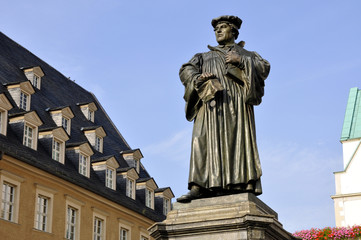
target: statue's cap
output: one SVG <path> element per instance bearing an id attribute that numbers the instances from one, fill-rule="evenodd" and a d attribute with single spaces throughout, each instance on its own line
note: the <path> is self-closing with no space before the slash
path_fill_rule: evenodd
<path id="1" fill-rule="evenodd" d="M 236 16 L 226 15 L 224 15 L 213 19 L 211 23 L 214 28 L 215 28 L 218 23 L 221 22 L 228 22 L 232 24 L 238 28 L 236 29 L 240 29 L 242 22 L 242 20 Z"/>

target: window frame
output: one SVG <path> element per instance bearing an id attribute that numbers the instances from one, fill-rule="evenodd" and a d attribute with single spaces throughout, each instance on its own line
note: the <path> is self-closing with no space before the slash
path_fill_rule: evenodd
<path id="1" fill-rule="evenodd" d="M 105 186 L 114 190 L 115 190 L 115 184 L 116 178 L 115 174 L 115 169 L 111 167 L 107 166 L 105 172 Z M 111 173 L 111 175 L 109 178 L 109 174 L 107 173 Z"/>
<path id="2" fill-rule="evenodd" d="M 44 232 L 52 233 L 53 212 L 53 205 L 54 195 L 56 192 L 56 190 L 47 187 L 36 183 L 35 205 L 34 224 L 34 229 Z M 38 222 L 39 213 L 42 213 L 39 208 L 39 204 L 38 201 L 40 197 L 47 199 L 48 204 L 47 209 L 45 223 L 45 230 L 41 229 L 39 229 L 39 220 Z"/>
<path id="3" fill-rule="evenodd" d="M 25 179 L 10 172 L 0 169 L 0 181 L 1 187 L 2 187 L 4 183 L 10 184 L 10 185 L 14 186 L 14 193 L 13 210 L 12 219 L 10 220 L 4 219 L 1 215 L 3 214 L 0 214 L 0 219 L 3 220 L 18 223 L 19 207 L 21 184 Z M 3 196 L 3 192 L 1 188 L 0 195 L 1 202 L 0 209 L 0 213 L 2 213 L 3 209 L 3 203 L 2 205 Z"/>
<path id="4" fill-rule="evenodd" d="M 101 152 L 103 152 L 103 138 L 97 135 L 95 135 L 95 142 L 94 146 L 96 151 Z"/>
<path id="5" fill-rule="evenodd" d="M 95 240 L 106 240 L 106 226 L 107 224 L 106 219 L 109 214 L 101 210 L 94 207 L 92 207 L 93 211 L 92 232 L 92 239 Z M 103 226 L 101 234 L 99 236 L 95 235 L 98 233 L 95 233 L 95 220 L 97 219 L 102 220 L 103 222 Z M 99 237 L 101 238 L 96 238 Z"/>
<path id="6" fill-rule="evenodd" d="M 154 191 L 147 187 L 145 189 L 145 203 L 146 207 L 148 207 L 152 209 L 154 209 Z"/>
<path id="7" fill-rule="evenodd" d="M 85 154 L 81 152 L 79 152 L 79 167 L 78 172 L 82 175 L 86 177 L 89 177 L 90 173 L 90 157 Z M 83 160 L 86 162 L 85 169 L 85 174 L 83 174 L 83 172 L 84 168 L 82 164 Z"/>
<path id="8" fill-rule="evenodd" d="M 170 199 L 166 198 L 163 198 L 163 214 L 166 215 L 169 213 L 170 209 Z"/>
<path id="9" fill-rule="evenodd" d="M 132 238 L 132 227 L 134 227 L 134 224 L 124 219 L 120 218 L 118 218 L 119 226 L 119 240 L 123 240 L 122 231 L 123 230 L 127 231 L 127 238 L 124 240 L 131 240 Z"/>
<path id="10" fill-rule="evenodd" d="M 119 239 L 122 240 L 127 240 L 131 239 L 129 237 L 129 230 L 123 227 L 121 227 L 120 230 L 120 235 Z M 124 233 L 126 233 L 125 235 L 124 237 Z"/>
<path id="11" fill-rule="evenodd" d="M 66 132 L 70 135 L 70 131 L 71 127 L 70 128 L 71 124 L 71 120 L 69 118 L 62 116 L 62 126 Z"/>
<path id="12" fill-rule="evenodd" d="M 94 122 L 94 115 L 95 117 L 94 111 L 93 111 L 88 108 L 88 114 L 87 119 L 92 122 Z"/>
<path id="13" fill-rule="evenodd" d="M 41 77 L 34 73 L 33 72 L 32 84 L 33 86 L 39 89 L 40 89 L 40 85 Z"/>
<path id="14" fill-rule="evenodd" d="M 55 138 L 53 138 L 52 141 L 52 159 L 58 162 L 61 162 L 61 142 L 59 141 Z"/>
<path id="15" fill-rule="evenodd" d="M 52 140 L 52 158 L 53 160 L 58 162 L 64 164 L 65 160 L 65 142 L 59 139 L 60 138 L 53 137 Z M 55 159 L 54 156 L 54 154 L 58 154 L 59 159 Z M 57 142 L 59 149 L 54 148 L 56 144 Z"/>
<path id="16" fill-rule="evenodd" d="M 36 150 L 36 146 L 35 143 L 37 140 L 37 127 L 30 124 L 26 122 L 24 124 L 23 145 L 27 147 L 29 147 Z M 32 129 L 32 134 L 31 138 L 28 138 L 30 137 L 25 133 L 28 133 L 27 128 L 30 129 Z M 29 143 L 29 139 L 31 139 L 31 142 L 29 146 Z"/>
<path id="17" fill-rule="evenodd" d="M 14 213 L 16 193 L 16 185 L 14 185 L 10 183 L 4 181 L 2 184 L 2 190 L 1 205 L 0 218 L 8 221 L 13 222 L 14 220 Z"/>
<path id="18" fill-rule="evenodd" d="M 69 205 L 67 208 L 66 215 L 66 234 L 65 239 L 70 240 L 76 240 L 76 234 L 78 225 L 77 224 L 78 214 L 78 210 L 75 208 Z"/>
<path id="19" fill-rule="evenodd" d="M 127 196 L 133 199 L 135 199 L 135 190 L 136 186 L 135 182 L 137 182 L 133 179 L 128 177 L 126 179 L 126 196 Z M 129 185 L 130 181 L 132 183 L 132 187 L 131 191 L 132 190 L 130 194 L 130 197 L 129 195 Z"/>
<path id="20" fill-rule="evenodd" d="M 69 195 L 65 194 L 66 203 L 65 206 L 66 219 L 65 224 L 65 232 L 64 239 L 66 239 L 68 240 L 72 238 L 68 238 L 67 234 L 68 230 L 68 208 L 71 208 L 77 211 L 77 216 L 75 222 L 75 229 L 74 236 L 73 240 L 78 240 L 80 239 L 81 221 L 82 208 L 85 204 L 85 203 L 72 197 Z"/>
<path id="21" fill-rule="evenodd" d="M 38 194 L 36 200 L 37 207 L 35 208 L 37 209 L 36 214 L 36 220 L 35 227 L 36 229 L 41 231 L 48 232 L 49 230 L 49 208 L 51 199 L 49 197 Z"/>
<path id="22" fill-rule="evenodd" d="M 25 92 L 21 90 L 20 91 L 19 108 L 24 110 L 27 111 L 29 110 L 30 100 L 30 94 L 28 94 Z M 24 105 L 25 103 L 25 107 Z"/>

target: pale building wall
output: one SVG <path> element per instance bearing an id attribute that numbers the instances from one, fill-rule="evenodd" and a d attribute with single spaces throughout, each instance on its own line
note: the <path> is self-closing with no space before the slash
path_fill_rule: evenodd
<path id="1" fill-rule="evenodd" d="M 361 225 L 361 156 L 361 150 L 360 139 L 354 139 L 352 140 L 342 142 L 343 148 L 344 171 L 339 172 L 335 172 L 336 195 L 332 196 L 334 202 L 336 225 L 338 227 L 344 227 L 356 225 Z"/>
<path id="2" fill-rule="evenodd" d="M 353 140 L 344 141 L 342 142 L 343 154 L 343 166 L 345 170 L 346 168 L 346 167 L 350 161 L 352 156 L 354 153 L 360 142 L 360 139 L 351 139 Z"/>

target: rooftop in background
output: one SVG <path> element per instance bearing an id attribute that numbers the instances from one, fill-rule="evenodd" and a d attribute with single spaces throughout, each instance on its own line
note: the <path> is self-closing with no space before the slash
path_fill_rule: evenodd
<path id="1" fill-rule="evenodd" d="M 38 130 L 34 131 L 34 135 L 40 133 L 48 132 L 47 138 L 43 138 L 41 143 L 36 137 L 33 142 L 37 141 L 36 147 L 31 148 L 24 145 L 22 140 L 24 135 L 24 127 L 6 123 L 7 129 L 7 134 L 0 134 L 0 156 L 5 154 L 74 184 L 134 211 L 154 221 L 162 221 L 165 217 L 163 212 L 147 207 L 142 199 L 128 197 L 121 181 L 117 177 L 115 183 L 118 187 L 110 188 L 105 186 L 105 169 L 90 169 L 89 174 L 79 174 L 79 159 L 67 152 L 83 144 L 88 145 L 91 165 L 111 158 L 118 163 L 111 166 L 119 166 L 118 170 L 132 168 L 129 161 L 137 161 L 139 179 L 153 179 L 140 161 L 143 156 L 138 149 L 132 149 L 115 126 L 97 99 L 94 95 L 66 77 L 48 64 L 0 32 L 0 95 L 7 99 L 12 107 L 6 112 L 11 119 L 15 119 L 32 112 L 39 120 Z M 31 87 L 35 83 L 30 81 L 24 71 L 29 65 L 42 70 L 40 87 L 32 89 L 28 101 L 29 109 L 22 109 L 14 98 L 20 99 L 21 88 L 20 84 L 25 83 Z M 52 133 L 53 137 L 55 133 L 50 130 L 67 128 L 62 124 L 62 117 L 57 118 L 57 113 L 64 117 L 69 128 L 69 133 L 61 144 L 64 145 L 63 161 L 59 162 L 52 159 L 52 142 L 47 140 Z M 97 149 L 96 137 L 101 139 L 101 150 Z M 132 153 L 139 152 L 138 159 L 133 160 Z M 123 156 L 124 152 L 131 156 L 126 162 Z M 17 94 L 12 90 L 18 88 Z M 121 108 L 121 104 L 117 103 L 117 107 Z M 92 112 L 92 118 L 87 114 Z"/>
<path id="2" fill-rule="evenodd" d="M 350 89 L 346 110 L 343 127 L 340 141 L 342 141 L 354 139 L 361 138 L 361 90 L 356 87 Z"/>

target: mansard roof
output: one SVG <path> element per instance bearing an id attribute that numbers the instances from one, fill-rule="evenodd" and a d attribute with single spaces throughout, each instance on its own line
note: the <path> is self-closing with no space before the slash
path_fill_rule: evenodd
<path id="1" fill-rule="evenodd" d="M 5 85 L 28 81 L 23 70 L 22 66 L 39 66 L 44 73 L 42 80 L 41 90 L 36 89 L 31 98 L 30 112 L 35 111 L 43 123 L 39 128 L 39 132 L 56 128 L 57 126 L 48 111 L 69 107 L 74 114 L 74 118 L 71 119 L 71 133 L 70 138 L 66 143 L 67 148 L 76 147 L 89 142 L 82 129 L 95 129 L 101 126 L 107 134 L 103 141 L 103 153 L 98 152 L 91 156 L 91 160 L 94 161 L 111 156 L 115 158 L 119 164 L 119 168 L 125 168 L 130 167 L 123 157 L 121 152 L 133 151 L 115 126 L 94 95 L 66 77 L 48 64 L 0 32 L 0 94 L 4 93 L 12 105 L 16 106 Z M 64 164 L 52 160 L 44 146 L 39 142 L 37 151 L 30 148 L 23 146 L 21 141 L 10 125 L 6 136 L 0 134 L 0 152 L 18 159 L 24 162 L 100 195 L 110 200 L 126 207 L 155 221 L 160 221 L 164 219 L 164 214 L 145 207 L 144 203 L 131 200 L 123 194 L 105 187 L 102 181 L 92 169 L 89 178 L 87 178 L 78 173 L 75 165 L 66 155 Z M 79 105 L 90 104 L 91 102 L 97 109 L 95 115 L 94 122 L 87 120 L 82 111 Z M 8 111 L 12 117 L 28 113 L 16 107 Z M 141 163 L 139 176 L 143 178 L 150 178 L 150 176 Z"/>

